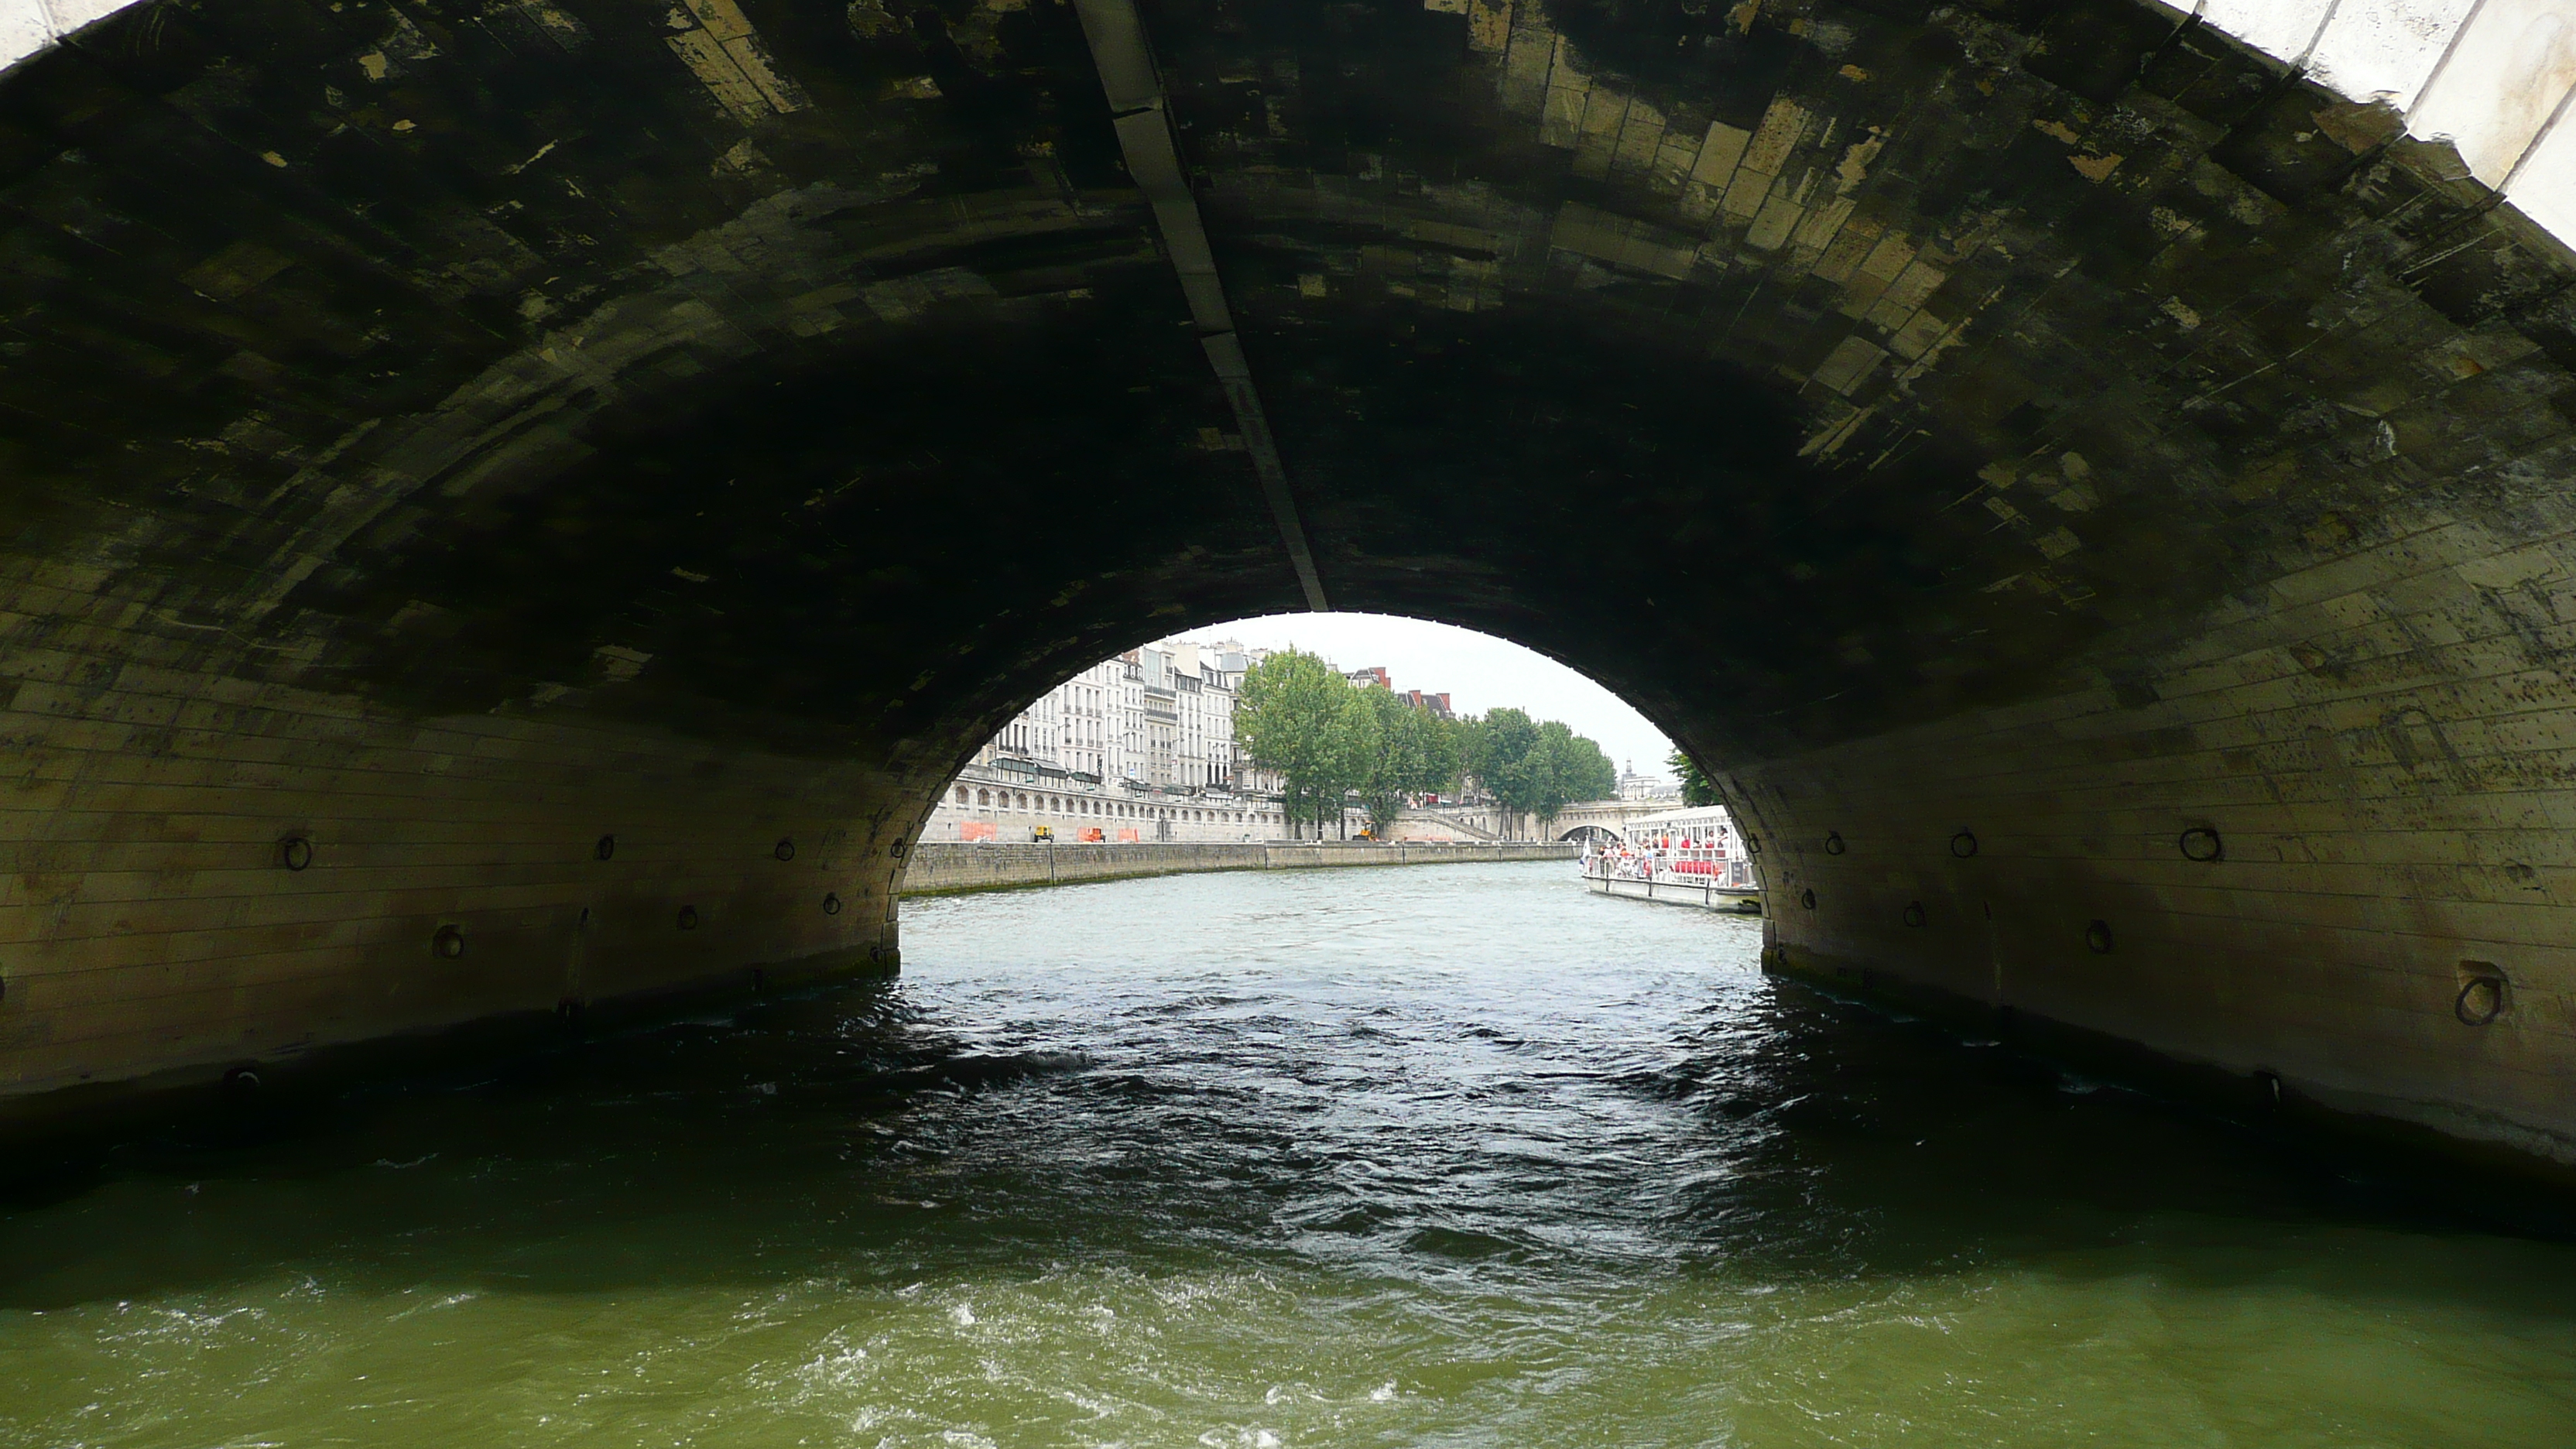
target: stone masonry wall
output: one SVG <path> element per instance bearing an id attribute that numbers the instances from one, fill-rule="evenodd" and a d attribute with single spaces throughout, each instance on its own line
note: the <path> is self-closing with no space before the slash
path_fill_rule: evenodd
<path id="1" fill-rule="evenodd" d="M 565 712 L 532 710 L 418 720 L 345 695 L 155 663 L 185 653 L 165 632 L 133 627 L 132 610 L 40 565 L 8 583 L 0 653 L 7 769 L 0 791 L 0 1121 L 53 1088 L 214 1075 L 232 1064 L 495 1016 L 777 975 L 892 965 L 888 791 L 861 768 L 764 755 Z"/>
<path id="2" fill-rule="evenodd" d="M 2266 1073 L 2309 1100 L 2576 1163 L 2566 1063 L 2576 1059 L 2576 953 L 2569 923 L 2576 886 L 2576 745 L 2566 724 L 2575 705 L 2576 517 L 2560 488 L 2533 489 L 2515 536 L 2479 526 L 2432 501 L 2390 505 L 2379 545 L 2317 550 L 2173 652 L 2142 660 L 2136 677 L 1762 764 L 1741 774 L 1742 806 L 1763 833 L 1778 964 L 1823 975 L 1873 973 L 2127 1040 L 2244 1078 Z M 2460 1003 L 2473 976 L 2502 978 L 2491 1020 L 2483 991 Z"/>

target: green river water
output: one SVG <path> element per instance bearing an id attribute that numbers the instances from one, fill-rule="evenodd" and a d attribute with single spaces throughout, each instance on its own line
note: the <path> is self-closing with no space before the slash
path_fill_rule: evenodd
<path id="1" fill-rule="evenodd" d="M 1193 876 L 932 901 L 906 907 L 904 977 L 586 1041 L 498 1068 L 361 1088 L 287 1127 L 165 1134 L 118 1147 L 101 1169 L 0 1203 L 0 1444 L 38 1446 L 1516 1446 L 2576 1446 L 2576 1245 L 2484 1229 L 2301 1161 L 2232 1126 L 1758 974 L 1759 922 L 1585 895 L 1565 864 Z"/>

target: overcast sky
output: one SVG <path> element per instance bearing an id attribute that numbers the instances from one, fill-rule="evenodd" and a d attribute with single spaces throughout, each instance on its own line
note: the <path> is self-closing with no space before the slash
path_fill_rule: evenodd
<path id="1" fill-rule="evenodd" d="M 1665 760 L 1674 747 L 1652 724 L 1610 692 L 1579 673 L 1516 644 L 1455 626 L 1387 615 L 1336 613 L 1266 616 L 1194 630 L 1182 637 L 1206 641 L 1236 639 L 1248 646 L 1278 648 L 1291 645 L 1324 656 L 1345 671 L 1374 665 L 1386 667 L 1396 688 L 1450 693 L 1453 708 L 1461 714 L 1481 714 L 1497 706 L 1520 707 L 1539 720 L 1558 719 L 1600 744 L 1616 766 L 1669 776 Z"/>

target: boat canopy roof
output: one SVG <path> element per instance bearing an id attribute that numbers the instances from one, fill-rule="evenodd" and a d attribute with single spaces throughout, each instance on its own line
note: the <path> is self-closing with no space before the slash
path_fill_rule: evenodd
<path id="1" fill-rule="evenodd" d="M 1725 807 L 1714 805 L 1690 808 L 1630 818 L 1624 825 L 1622 833 L 1633 837 L 1643 835 L 1687 834 L 1696 836 L 1733 828 L 1731 817 Z"/>

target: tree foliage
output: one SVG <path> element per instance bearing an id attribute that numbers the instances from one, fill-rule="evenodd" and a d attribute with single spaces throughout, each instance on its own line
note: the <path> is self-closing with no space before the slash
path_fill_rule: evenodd
<path id="1" fill-rule="evenodd" d="M 1318 656 L 1291 649 L 1275 653 L 1246 673 L 1238 698 L 1236 725 L 1237 738 L 1255 762 L 1282 775 L 1284 813 L 1291 823 L 1314 821 L 1320 835 L 1326 820 L 1338 817 L 1345 793 L 1359 785 L 1369 764 L 1373 719 L 1345 678 Z"/>
<path id="2" fill-rule="evenodd" d="M 1369 816 L 1371 833 L 1383 836 L 1411 795 L 1439 789 L 1453 773 L 1440 764 L 1446 752 L 1438 721 L 1426 710 L 1397 697 L 1389 689 L 1371 686 L 1355 691 L 1370 717 L 1369 765 L 1357 791 Z"/>
<path id="3" fill-rule="evenodd" d="M 1483 734 L 1481 718 L 1474 716 L 1454 716 L 1441 722 L 1452 773 L 1443 787 L 1464 791 L 1469 781 L 1480 776 L 1482 765 Z"/>
<path id="4" fill-rule="evenodd" d="M 1596 743 L 1559 721 L 1535 721 L 1521 709 L 1497 708 L 1479 720 L 1468 721 L 1463 756 L 1467 769 L 1509 814 L 1534 816 L 1543 823 L 1552 820 L 1566 805 L 1581 800 L 1608 798 L 1617 791 L 1616 768 Z"/>
<path id="5" fill-rule="evenodd" d="M 1520 709 L 1504 707 L 1492 710 L 1482 718 L 1476 740 L 1475 773 L 1488 793 L 1512 815 L 1536 813 L 1548 787 L 1548 765 L 1537 723 Z"/>
<path id="6" fill-rule="evenodd" d="M 1427 768 L 1432 782 L 1422 788 L 1428 792 L 1453 791 L 1461 785 L 1464 774 L 1467 721 L 1452 717 L 1436 716 L 1425 710 L 1423 714 L 1429 726 Z"/>
<path id="7" fill-rule="evenodd" d="M 1722 803 L 1716 787 L 1706 774 L 1685 750 L 1676 749 L 1668 758 L 1667 763 L 1674 771 L 1680 783 L 1684 805 L 1691 807 L 1703 807 Z"/>
<path id="8" fill-rule="evenodd" d="M 1572 801 L 1608 797 L 1616 791 L 1616 770 L 1598 745 L 1559 721 L 1538 722 L 1521 710 L 1505 706 L 1479 718 L 1441 719 L 1379 687 L 1357 688 L 1319 656 L 1289 649 L 1272 655 L 1245 675 L 1235 712 L 1238 741 L 1256 763 L 1281 774 L 1284 812 L 1293 825 L 1314 822 L 1320 834 L 1340 813 L 1345 796 L 1356 792 L 1376 833 L 1390 826 L 1410 796 L 1449 788 L 1473 777 L 1508 811 L 1549 820 Z"/>
<path id="9" fill-rule="evenodd" d="M 1570 728 L 1552 720 L 1541 725 L 1542 734 L 1549 755 L 1550 787 L 1547 806 L 1539 812 L 1543 818 L 1552 819 L 1563 806 L 1577 801 L 1607 799 L 1617 794 L 1617 769 L 1595 741 L 1573 734 Z"/>

